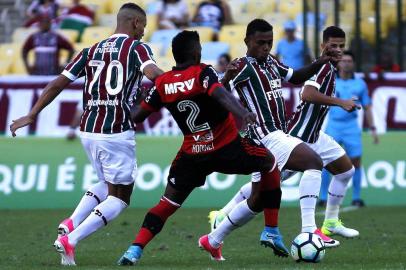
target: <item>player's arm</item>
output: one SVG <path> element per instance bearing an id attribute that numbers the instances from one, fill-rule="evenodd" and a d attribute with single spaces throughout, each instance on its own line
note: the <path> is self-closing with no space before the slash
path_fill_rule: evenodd
<path id="1" fill-rule="evenodd" d="M 329 62 L 331 58 L 337 54 L 337 52 L 336 52 L 329 47 L 325 47 L 327 48 L 323 51 L 321 56 L 312 63 L 300 69 L 296 70 L 294 70 L 291 77 L 288 81 L 294 84 L 301 84 L 303 83 L 309 79 L 314 75 L 319 72 L 319 71 L 323 66 L 325 64 Z"/>
<path id="2" fill-rule="evenodd" d="M 149 80 L 154 81 L 159 76 L 164 73 L 155 63 L 150 63 L 152 64 L 148 64 L 143 70 L 143 73 Z"/>
<path id="3" fill-rule="evenodd" d="M 29 125 L 34 122 L 37 116 L 42 110 L 44 108 L 57 97 L 64 88 L 72 81 L 63 75 L 59 75 L 56 79 L 50 82 L 45 88 L 43 92 L 31 110 L 28 115 L 22 117 L 16 120 L 13 120 L 13 122 L 10 126 L 10 130 L 14 138 L 16 135 L 16 130 L 22 127 Z"/>
<path id="4" fill-rule="evenodd" d="M 207 66 L 200 75 L 200 81 L 206 89 L 206 93 L 220 103 L 223 107 L 229 111 L 235 116 L 241 119 L 244 125 L 250 125 L 256 123 L 256 114 L 251 112 L 244 108 L 239 102 L 220 82 L 216 71 L 211 66 Z"/>
<path id="5" fill-rule="evenodd" d="M 218 101 L 221 105 L 229 111 L 236 117 L 240 118 L 246 126 L 247 125 L 251 125 L 256 124 L 256 120 L 257 116 L 255 113 L 250 112 L 240 104 L 240 102 L 228 91 L 223 87 L 225 86 L 218 85 L 212 90 L 211 95 L 214 99 Z"/>
<path id="6" fill-rule="evenodd" d="M 318 91 L 318 90 L 317 86 L 306 84 L 303 89 L 301 94 L 301 98 L 303 101 L 315 104 L 322 105 L 333 106 L 337 106 L 341 107 L 348 112 L 352 112 L 356 109 L 360 109 L 361 107 L 354 102 L 358 99 L 357 98 L 353 98 L 349 99 L 346 100 L 334 97 L 328 96 Z"/>
<path id="7" fill-rule="evenodd" d="M 137 123 L 143 122 L 151 113 L 158 111 L 163 107 L 163 102 L 162 104 L 161 98 L 158 91 L 155 86 L 154 88 L 150 89 L 147 95 L 140 104 L 135 104 L 131 109 L 131 116 L 134 122 Z"/>
<path id="8" fill-rule="evenodd" d="M 61 75 L 60 75 L 54 80 L 49 83 L 45 88 L 38 100 L 34 106 L 31 110 L 29 114 L 16 120 L 13 120 L 13 122 L 10 126 L 10 130 L 13 136 L 17 136 L 15 135 L 16 130 L 22 127 L 29 125 L 34 122 L 38 114 L 51 102 L 59 95 L 61 91 L 79 76 L 83 74 L 82 72 L 85 66 L 86 61 L 88 52 L 88 49 L 85 49 L 79 53 L 72 62 L 67 65 Z"/>

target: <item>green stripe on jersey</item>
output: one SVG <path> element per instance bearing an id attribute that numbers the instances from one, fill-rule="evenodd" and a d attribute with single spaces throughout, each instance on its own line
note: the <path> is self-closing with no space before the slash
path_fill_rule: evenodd
<path id="1" fill-rule="evenodd" d="M 102 132 L 105 133 L 111 133 L 112 131 L 112 126 L 115 119 L 115 106 L 113 105 L 107 105 L 106 108 L 106 115 L 103 127 L 102 128 Z M 119 60 L 119 53 L 121 49 L 123 43 L 126 38 L 124 37 L 119 37 L 115 42 L 115 48 L 118 48 L 117 52 L 112 52 L 111 55 L 111 60 Z M 116 68 L 112 68 L 112 74 L 110 82 L 112 88 L 115 88 L 117 84 L 117 75 Z M 117 96 L 108 95 L 109 100 L 112 99 L 114 100 Z M 124 85 L 123 88 L 121 91 L 124 91 Z"/>
<path id="2" fill-rule="evenodd" d="M 306 124 L 305 122 L 305 128 L 303 134 L 300 138 L 304 141 L 308 142 L 309 139 L 312 133 L 313 128 L 317 123 L 320 111 L 320 105 L 313 104 L 313 109 L 310 117 Z"/>
<path id="3" fill-rule="evenodd" d="M 288 133 L 292 135 L 292 136 L 299 137 L 298 135 L 299 131 L 301 128 L 306 117 L 308 111 L 310 107 L 309 104 L 305 104 L 302 108 L 298 109 L 300 110 L 295 112 L 298 113 L 299 113 L 299 118 L 297 122 L 299 123 Z"/>

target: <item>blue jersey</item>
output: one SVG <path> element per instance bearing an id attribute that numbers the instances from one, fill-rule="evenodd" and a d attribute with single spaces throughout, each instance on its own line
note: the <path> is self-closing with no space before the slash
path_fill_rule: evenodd
<path id="1" fill-rule="evenodd" d="M 364 107 L 371 104 L 370 98 L 368 94 L 368 90 L 367 85 L 364 80 L 358 78 L 354 78 L 345 80 L 340 78 L 337 75 L 336 82 L 336 97 L 343 99 L 349 99 L 353 97 L 358 98 L 358 103 Z M 353 112 L 349 113 L 340 107 L 336 106 L 332 106 L 330 109 L 328 119 L 328 128 L 340 129 L 342 128 L 358 126 L 357 120 L 358 116 L 358 112 L 357 110 Z"/>

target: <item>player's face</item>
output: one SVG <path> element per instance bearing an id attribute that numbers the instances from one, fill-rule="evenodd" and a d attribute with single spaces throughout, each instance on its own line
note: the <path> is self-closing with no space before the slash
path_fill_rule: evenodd
<path id="1" fill-rule="evenodd" d="M 352 57 L 353 56 L 347 55 L 343 55 L 339 63 L 338 64 L 338 68 L 344 72 L 346 72 L 350 73 L 354 71 L 354 61 Z"/>
<path id="2" fill-rule="evenodd" d="M 247 55 L 255 58 L 260 61 L 265 61 L 270 53 L 273 43 L 273 34 L 272 30 L 267 32 L 256 32 L 252 35 L 246 38 L 245 41 L 246 44 L 248 49 L 247 51 Z"/>
<path id="3" fill-rule="evenodd" d="M 134 19 L 134 35 L 135 39 L 136 39 L 140 40 L 143 36 L 144 34 L 144 30 L 146 26 L 147 20 L 146 22 L 146 17 L 142 16 L 141 16 Z"/>
<path id="4" fill-rule="evenodd" d="M 328 48 L 336 53 L 336 56 L 332 58 L 333 62 L 337 63 L 341 60 L 345 47 L 345 38 L 334 38 L 330 37 L 327 41 L 328 42 L 323 42 L 321 45 L 321 49 L 325 51 L 326 47 L 330 47 Z"/>

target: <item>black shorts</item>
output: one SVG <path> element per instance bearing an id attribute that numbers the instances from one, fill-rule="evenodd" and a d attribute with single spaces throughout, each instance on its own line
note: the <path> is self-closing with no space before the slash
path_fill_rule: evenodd
<path id="1" fill-rule="evenodd" d="M 179 151 L 176 157 L 172 163 L 168 177 L 168 183 L 176 189 L 180 191 L 190 191 L 195 188 L 204 185 L 207 175 L 216 172 L 227 174 L 243 174 L 247 175 L 254 172 L 269 171 L 275 166 L 275 159 L 265 146 L 262 145 L 259 141 L 237 136 L 237 138 L 227 145 L 216 151 L 206 154 L 196 154 L 194 155 Z"/>

